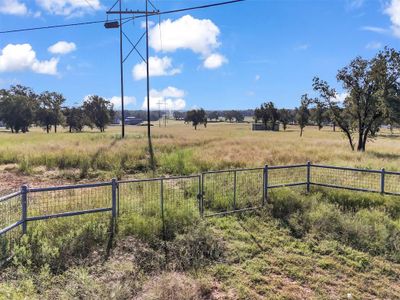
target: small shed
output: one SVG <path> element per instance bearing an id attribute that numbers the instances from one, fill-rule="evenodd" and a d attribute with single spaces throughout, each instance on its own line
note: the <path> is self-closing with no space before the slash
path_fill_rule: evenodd
<path id="1" fill-rule="evenodd" d="M 279 131 L 279 123 L 272 124 L 268 124 L 266 125 L 262 123 L 252 123 L 252 131 Z"/>

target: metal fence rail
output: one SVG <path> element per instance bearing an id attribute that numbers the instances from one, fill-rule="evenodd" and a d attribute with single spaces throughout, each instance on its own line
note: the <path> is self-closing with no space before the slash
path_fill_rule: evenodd
<path id="1" fill-rule="evenodd" d="M 194 218 L 205 217 L 261 208 L 268 200 L 268 191 L 275 188 L 305 186 L 307 192 L 313 186 L 396 195 L 400 195 L 400 172 L 351 168 L 308 163 L 304 164 L 281 166 L 266 166 L 259 168 L 253 168 L 203 172 L 197 175 L 118 181 L 114 179 L 110 182 L 40 188 L 29 188 L 23 185 L 20 191 L 0 197 L 0 261 L 10 257 L 21 236 L 29 230 L 30 223 L 42 222 L 46 220 L 94 214 L 104 220 L 111 220 L 111 230 L 114 231 L 118 218 L 130 220 L 133 227 L 126 230 L 133 232 L 139 227 L 147 227 L 147 233 L 151 235 L 161 235 L 166 239 L 177 225 L 175 220 L 184 216 L 187 222 L 191 222 Z"/>

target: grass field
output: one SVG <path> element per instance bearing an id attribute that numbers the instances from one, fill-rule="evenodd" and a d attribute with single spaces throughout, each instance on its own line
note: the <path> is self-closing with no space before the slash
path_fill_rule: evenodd
<path id="1" fill-rule="evenodd" d="M 162 235 L 163 228 L 159 214 L 159 196 L 154 189 L 145 189 L 140 186 L 127 185 L 121 192 L 126 194 L 126 203 L 121 206 L 126 211 L 119 220 L 118 233 L 112 253 L 107 253 L 109 230 L 106 215 L 74 217 L 30 224 L 28 233 L 17 247 L 13 260 L 0 274 L 0 299 L 183 299 L 400 299 L 400 200 L 395 196 L 313 189 L 311 194 L 304 194 L 304 188 L 271 192 L 268 205 L 260 211 L 202 220 L 198 216 L 195 191 L 191 186 L 171 185 L 186 203 L 167 201 L 175 205 L 166 206 L 166 236 Z M 195 131 L 191 126 L 171 121 L 166 129 L 153 126 L 153 141 L 157 162 L 156 175 L 148 170 L 146 127 L 128 127 L 126 140 L 119 139 L 119 127 L 111 127 L 104 133 L 92 132 L 47 134 L 37 128 L 26 134 L 15 135 L 0 131 L 0 190 L 15 188 L 24 181 L 34 186 L 73 182 L 108 180 L 113 177 L 123 178 L 186 174 L 215 169 L 312 162 L 344 166 L 393 170 L 400 170 L 400 134 L 383 131 L 374 141 L 368 144 L 366 153 L 352 152 L 342 134 L 329 128 L 319 131 L 313 127 L 307 127 L 301 139 L 298 127 L 291 127 L 285 132 L 252 132 L 249 124 L 212 123 Z M 211 209 L 217 209 L 229 199 L 216 187 L 215 203 L 209 203 Z M 146 205 L 146 211 L 131 213 L 130 207 L 137 197 Z M 60 193 L 51 198 L 65 200 Z M 259 198 L 261 192 L 257 189 L 255 195 Z M 145 191 L 154 191 L 148 196 Z"/>
<path id="2" fill-rule="evenodd" d="M 312 162 L 355 167 L 395 170 L 400 169 L 400 136 L 398 132 L 392 134 L 384 129 L 378 138 L 368 143 L 366 153 L 351 152 L 342 132 L 333 132 L 331 128 L 323 128 L 320 132 L 314 127 L 306 127 L 304 136 L 299 138 L 299 128 L 290 126 L 286 132 L 252 132 L 249 124 L 210 123 L 206 128 L 201 127 L 196 132 L 192 127 L 181 122 L 170 121 L 167 128 L 152 126 L 152 134 L 157 163 L 157 175 L 170 174 L 189 174 L 212 169 L 223 169 L 235 167 L 247 167 L 284 164 Z M 45 134 L 40 128 L 33 128 L 30 133 L 17 135 L 6 132 L 0 132 L 0 167 L 4 174 L 18 174 L 7 181 L 11 184 L 16 181 L 15 187 L 20 183 L 18 176 L 33 184 L 39 184 L 47 179 L 51 181 L 70 180 L 74 181 L 119 178 L 151 176 L 148 166 L 146 128 L 138 126 L 127 126 L 127 138 L 123 140 L 119 139 L 120 127 L 109 127 L 105 133 L 90 131 L 72 134 L 65 132 Z"/>

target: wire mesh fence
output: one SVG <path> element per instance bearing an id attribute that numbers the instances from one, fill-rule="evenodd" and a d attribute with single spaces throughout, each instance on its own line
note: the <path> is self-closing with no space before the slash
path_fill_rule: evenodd
<path id="1" fill-rule="evenodd" d="M 216 171 L 209 171 L 198 175 L 135 180 L 117 181 L 102 183 L 30 189 L 23 187 L 19 192 L 0 197 L 0 260 L 10 256 L 14 246 L 27 230 L 42 229 L 50 236 L 62 232 L 67 235 L 71 232 L 77 232 L 81 229 L 96 223 L 99 227 L 98 232 L 114 232 L 118 214 L 118 227 L 123 233 L 132 234 L 146 238 L 161 238 L 168 239 L 186 225 L 203 216 L 209 216 L 260 208 L 267 201 L 269 189 L 285 187 L 300 187 L 310 191 L 310 186 L 317 186 L 400 195 L 400 172 L 360 169 L 308 164 Z M 69 221 L 61 217 L 70 217 Z"/>
<path id="2" fill-rule="evenodd" d="M 307 183 L 307 165 L 303 164 L 303 165 L 278 166 L 268 167 L 268 187 L 271 188 L 287 186 L 303 185 Z"/>
<path id="3" fill-rule="evenodd" d="M 177 223 L 190 222 L 194 218 L 200 216 L 200 206 L 199 197 L 201 185 L 199 175 L 191 176 L 162 178 L 143 180 L 121 181 L 118 184 L 118 212 L 119 216 L 124 222 L 123 230 L 129 233 L 143 234 L 149 237 L 163 236 L 168 238 L 173 230 Z"/>
<path id="4" fill-rule="evenodd" d="M 112 204 L 111 183 L 99 183 L 101 184 L 86 185 L 68 186 L 52 188 L 46 188 L 30 189 L 27 198 L 27 217 L 30 219 L 35 219 L 45 217 L 54 217 L 68 213 L 71 213 L 83 211 L 90 211 L 99 209 L 110 208 Z"/>
<path id="5" fill-rule="evenodd" d="M 1 230 L 0 237 L 0 262 L 10 256 L 14 248 L 15 243 L 18 241 L 22 234 L 21 226 L 19 226 L 21 219 L 22 214 L 21 199 L 21 194 L 18 192 L 0 198 L 0 226 Z"/>
<path id="6" fill-rule="evenodd" d="M 264 168 L 254 168 L 252 169 L 243 169 L 207 172 L 202 174 L 202 184 L 203 208 L 205 216 L 249 209 L 262 206 L 264 197 Z"/>
<path id="7" fill-rule="evenodd" d="M 311 184 L 329 187 L 369 191 L 374 192 L 381 192 L 381 171 L 373 170 L 367 170 L 348 168 L 336 167 L 317 165 L 312 165 L 311 170 Z"/>

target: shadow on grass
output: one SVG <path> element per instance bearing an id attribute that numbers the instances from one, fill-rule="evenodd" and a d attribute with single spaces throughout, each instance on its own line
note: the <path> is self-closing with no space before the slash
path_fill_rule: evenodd
<path id="1" fill-rule="evenodd" d="M 383 153 L 374 151 L 370 151 L 369 154 L 374 157 L 376 158 L 383 159 L 390 159 L 395 160 L 393 159 L 398 159 L 400 158 L 400 154 L 394 153 Z"/>
<path id="2" fill-rule="evenodd" d="M 245 232 L 249 235 L 251 239 L 257 246 L 261 252 L 263 252 L 267 249 L 264 249 L 264 248 L 257 239 L 256 237 L 250 230 L 242 220 L 238 219 L 238 223 Z"/>

